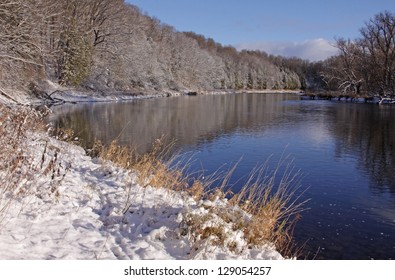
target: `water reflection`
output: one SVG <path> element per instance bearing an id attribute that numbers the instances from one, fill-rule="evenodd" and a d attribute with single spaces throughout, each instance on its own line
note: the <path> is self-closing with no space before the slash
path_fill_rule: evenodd
<path id="1" fill-rule="evenodd" d="M 336 108 L 333 122 L 330 123 L 333 125 L 333 132 L 336 138 L 336 147 L 335 152 L 338 157 L 343 157 L 351 153 L 358 158 L 358 166 L 368 172 L 372 181 L 370 185 L 373 189 L 379 192 L 389 191 L 395 195 L 395 108 L 392 106 L 352 105 L 340 104 Z"/>
<path id="2" fill-rule="evenodd" d="M 256 126 L 263 123 L 267 126 L 274 125 L 274 120 L 283 116 L 285 108 L 282 103 L 284 97 L 279 95 L 269 95 L 264 99 L 257 95 L 239 95 L 217 96 L 205 97 L 185 97 L 161 99 L 141 100 L 124 103 L 93 103 L 70 105 L 55 108 L 50 120 L 56 127 L 64 127 L 71 128 L 81 139 L 83 145 L 89 147 L 96 138 L 107 144 L 116 139 L 123 145 L 137 145 L 139 152 L 147 152 L 154 141 L 164 135 L 168 141 L 177 140 L 178 147 L 183 147 L 187 145 L 195 145 L 200 141 L 211 141 L 219 136 L 237 131 L 251 131 L 260 130 Z M 295 99 L 295 96 L 287 96 L 286 99 Z"/>

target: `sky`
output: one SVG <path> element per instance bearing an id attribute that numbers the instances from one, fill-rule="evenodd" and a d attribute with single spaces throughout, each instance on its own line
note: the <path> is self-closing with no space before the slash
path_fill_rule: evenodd
<path id="1" fill-rule="evenodd" d="M 224 45 L 231 45 L 239 49 L 259 49 L 275 55 L 296 56 L 314 61 L 321 60 L 335 54 L 337 49 L 332 46 L 335 39 L 340 37 L 354 39 L 359 37 L 359 31 L 365 24 L 370 19 L 380 12 L 387 10 L 395 13 L 395 0 L 126 0 L 132 4 L 138 6 L 142 12 L 157 18 L 162 22 L 172 26 L 179 31 L 192 31 L 210 38 Z"/>

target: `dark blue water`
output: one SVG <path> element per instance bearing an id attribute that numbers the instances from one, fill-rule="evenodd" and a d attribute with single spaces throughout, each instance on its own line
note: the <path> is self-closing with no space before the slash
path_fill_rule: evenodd
<path id="1" fill-rule="evenodd" d="M 193 155 L 191 170 L 203 170 L 208 175 L 219 170 L 227 170 L 239 161 L 231 182 L 236 190 L 238 185 L 254 167 L 268 162 L 268 168 L 273 170 L 280 159 L 288 158 L 295 170 L 301 170 L 302 185 L 305 190 L 301 199 L 310 199 L 294 231 L 295 239 L 299 245 L 305 244 L 302 257 L 321 259 L 395 259 L 395 107 L 366 104 L 337 103 L 326 101 L 303 101 L 294 95 L 270 94 L 241 94 L 233 95 L 186 97 L 136 101 L 128 103 L 90 104 L 67 106 L 56 109 L 52 121 L 58 126 L 73 128 L 87 146 L 95 137 L 109 143 L 116 136 L 123 145 L 135 144 L 143 152 L 149 149 L 154 140 L 164 135 L 169 139 L 177 139 L 176 147 Z"/>

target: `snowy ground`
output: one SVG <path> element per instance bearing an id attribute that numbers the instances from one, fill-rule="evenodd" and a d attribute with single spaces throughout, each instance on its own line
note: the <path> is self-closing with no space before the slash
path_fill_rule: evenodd
<path id="1" fill-rule="evenodd" d="M 205 223 L 221 222 L 226 234 L 226 242 L 233 241 L 233 251 L 225 246 L 215 245 L 210 238 L 203 240 L 194 240 L 187 234 L 182 226 L 184 217 L 195 215 L 204 215 L 214 205 L 223 201 L 205 201 L 195 202 L 190 196 L 164 189 L 138 186 L 135 173 L 119 168 L 110 163 L 88 157 L 82 148 L 56 140 L 44 134 L 33 133 L 29 138 L 28 148 L 39 162 L 43 154 L 57 151 L 57 174 L 32 178 L 35 183 L 28 191 L 13 198 L 6 191 L 0 189 L 0 259 L 282 259 L 281 255 L 270 245 L 265 245 L 258 248 L 247 247 L 241 237 L 243 232 L 233 230 L 230 224 L 213 215 Z M 55 177 L 56 184 L 49 177 Z"/>

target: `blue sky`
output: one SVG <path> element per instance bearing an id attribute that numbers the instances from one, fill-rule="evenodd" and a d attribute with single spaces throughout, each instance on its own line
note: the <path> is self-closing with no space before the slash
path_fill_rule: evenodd
<path id="1" fill-rule="evenodd" d="M 162 22 L 171 25 L 179 31 L 191 31 L 211 38 L 224 45 L 232 45 L 240 49 L 244 48 L 251 49 L 260 49 L 273 54 L 279 54 L 287 56 L 298 56 L 312 60 L 319 60 L 333 54 L 335 50 L 331 45 L 335 37 L 355 38 L 359 36 L 359 29 L 371 18 L 376 14 L 385 10 L 395 12 L 395 0 L 279 0 L 146 0 L 126 0 L 137 6 L 144 12 L 157 18 Z"/>

